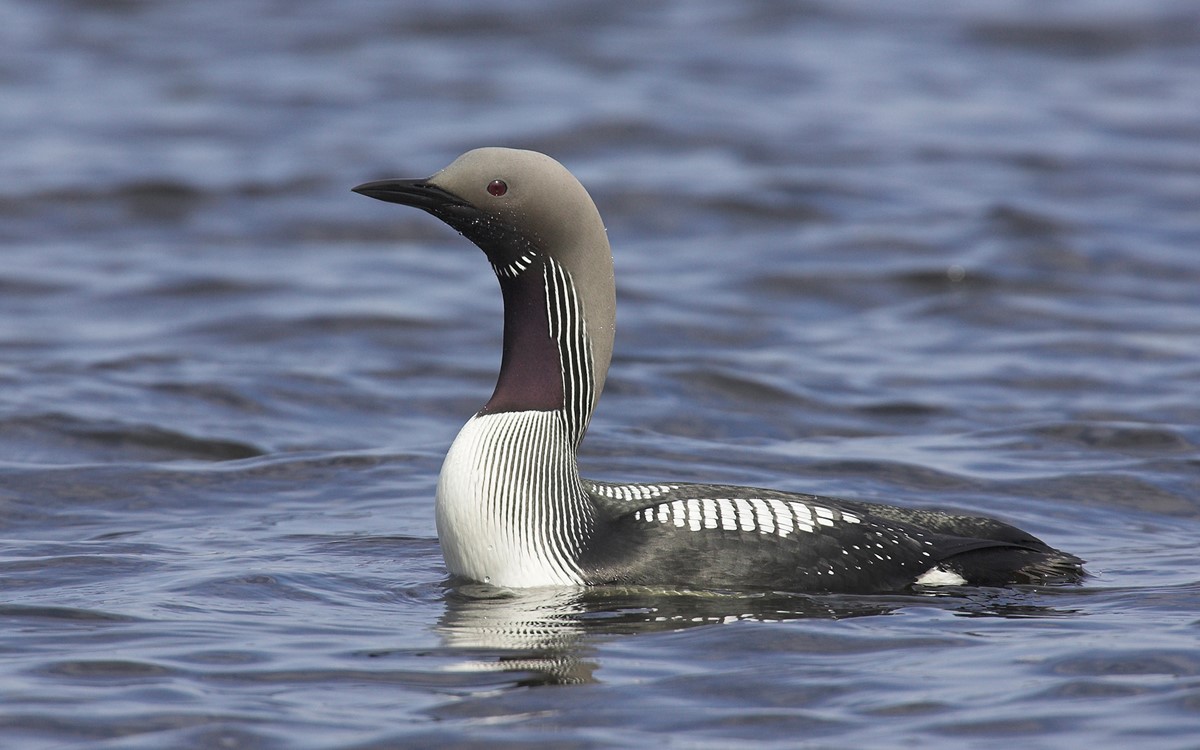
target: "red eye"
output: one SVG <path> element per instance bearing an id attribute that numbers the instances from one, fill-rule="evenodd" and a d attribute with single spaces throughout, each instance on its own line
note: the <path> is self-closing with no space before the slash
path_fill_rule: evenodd
<path id="1" fill-rule="evenodd" d="M 488 193 L 496 197 L 500 197 L 506 194 L 508 187 L 504 180 L 496 179 L 488 184 L 487 189 Z"/>

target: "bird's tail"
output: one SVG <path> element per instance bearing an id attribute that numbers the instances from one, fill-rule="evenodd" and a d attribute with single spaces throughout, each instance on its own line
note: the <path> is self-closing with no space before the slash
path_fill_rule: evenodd
<path id="1" fill-rule="evenodd" d="M 942 561 L 940 566 L 959 574 L 969 585 L 984 586 L 1004 586 L 1016 584 L 1040 585 L 1078 583 L 1088 575 L 1083 567 L 1083 560 L 1071 554 L 1048 547 L 1041 549 L 1008 545 L 997 545 L 962 552 Z"/>

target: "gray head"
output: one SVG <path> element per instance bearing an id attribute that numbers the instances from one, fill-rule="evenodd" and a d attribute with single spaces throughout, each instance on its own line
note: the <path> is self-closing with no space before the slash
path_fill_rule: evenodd
<path id="1" fill-rule="evenodd" d="M 536 314 L 539 306 L 544 309 L 546 296 L 540 259 L 551 258 L 571 275 L 585 315 L 595 369 L 595 386 L 592 405 L 599 396 L 611 357 L 615 322 L 615 292 L 611 252 L 601 218 L 588 192 L 560 163 L 538 152 L 501 148 L 481 148 L 465 153 L 441 171 L 425 179 L 386 180 L 359 185 L 354 191 L 374 198 L 420 208 L 444 221 L 482 249 L 496 272 L 505 295 L 505 360 L 500 378 L 503 382 L 506 370 L 514 370 L 520 354 L 533 351 L 542 344 L 518 339 L 524 309 Z M 527 367 L 523 379 L 538 378 L 546 362 Z"/>

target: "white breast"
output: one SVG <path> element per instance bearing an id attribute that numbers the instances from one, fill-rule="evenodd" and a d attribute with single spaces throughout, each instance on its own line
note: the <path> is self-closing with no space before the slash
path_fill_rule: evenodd
<path id="1" fill-rule="evenodd" d="M 529 411 L 480 415 L 471 419 L 460 431 L 444 461 L 437 490 L 436 521 L 443 554 L 451 573 L 497 586 L 522 587 L 581 584 L 584 580 L 575 558 L 593 527 L 593 515 L 579 479 L 575 456 L 566 437 L 562 414 L 555 412 Z"/>

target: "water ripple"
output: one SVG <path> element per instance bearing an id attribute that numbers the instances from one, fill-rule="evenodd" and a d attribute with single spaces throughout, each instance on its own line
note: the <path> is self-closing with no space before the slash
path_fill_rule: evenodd
<path id="1" fill-rule="evenodd" d="M 1007 6 L 934 2 L 685 3 L 290 3 L 71 2 L 0 3 L 0 78 L 5 84 L 0 196 L 0 500 L 3 684 L 0 730 L 5 747 L 178 748 L 796 746 L 1191 747 L 1200 729 L 1196 542 L 1200 501 L 1196 217 L 1196 9 L 1175 0 Z M 607 479 L 724 481 L 1000 516 L 1088 559 L 1086 585 L 870 597 L 619 589 L 514 592 L 449 580 L 436 538 L 433 501 L 441 461 L 457 427 L 488 399 L 501 355 L 501 298 L 481 254 L 431 217 L 362 200 L 348 188 L 370 178 L 428 175 L 465 149 L 487 143 L 545 149 L 582 178 L 602 210 L 615 253 L 620 308 L 614 366 L 583 451 L 587 474 Z"/>

